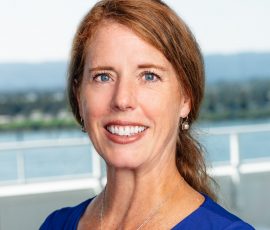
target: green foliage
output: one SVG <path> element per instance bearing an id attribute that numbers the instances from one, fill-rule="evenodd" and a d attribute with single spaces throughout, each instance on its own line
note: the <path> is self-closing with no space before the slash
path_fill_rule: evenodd
<path id="1" fill-rule="evenodd" d="M 214 84 L 206 86 L 206 92 L 202 107 L 200 119 L 205 120 L 216 120 L 239 119 L 250 119 L 265 118 L 270 116 L 270 80 L 254 80 L 249 81 L 245 82 L 221 82 Z"/>
<path id="2" fill-rule="evenodd" d="M 72 119 L 61 120 L 57 119 L 53 119 L 49 121 L 37 120 L 32 120 L 26 119 L 28 120 L 25 120 L 17 122 L 13 122 L 0 125 L 0 131 L 4 131 L 15 130 L 17 131 L 30 129 L 31 130 L 51 129 L 60 128 L 58 129 L 65 128 L 73 128 L 77 126 L 76 122 Z"/>
<path id="3" fill-rule="evenodd" d="M 35 129 L 54 128 L 74 128 L 76 123 L 68 107 L 65 91 L 53 91 L 51 92 L 30 92 L 7 94 L 0 94 L 0 131 L 9 130 Z M 245 82 L 223 82 L 207 85 L 205 96 L 201 110 L 201 114 L 200 119 L 203 120 L 213 121 L 233 119 L 257 119 L 270 117 L 270 79 L 255 79 Z"/>

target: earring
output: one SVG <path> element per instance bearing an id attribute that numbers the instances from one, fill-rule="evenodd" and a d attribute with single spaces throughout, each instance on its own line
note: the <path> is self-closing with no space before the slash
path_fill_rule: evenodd
<path id="1" fill-rule="evenodd" d="M 181 126 L 182 130 L 187 130 L 191 127 L 190 126 L 188 122 L 188 116 L 185 118 L 183 118 Z"/>
<path id="2" fill-rule="evenodd" d="M 80 122 L 81 120 L 81 131 L 85 133 L 86 133 L 86 130 L 84 125 L 84 121 L 81 117 Z"/>

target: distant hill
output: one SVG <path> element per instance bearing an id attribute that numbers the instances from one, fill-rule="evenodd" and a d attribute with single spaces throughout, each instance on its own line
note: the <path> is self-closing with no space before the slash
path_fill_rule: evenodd
<path id="1" fill-rule="evenodd" d="M 66 78 L 67 67 L 67 63 L 63 61 L 64 62 L 57 62 L 35 63 L 16 63 L 0 64 L 0 91 L 17 91 L 34 90 L 38 91 L 43 90 L 57 90 L 55 89 L 63 90 L 65 86 Z"/>
<path id="2" fill-rule="evenodd" d="M 65 87 L 67 66 L 67 62 L 63 61 L 63 62 L 30 63 L 0 63 L 0 92 L 13 91 L 35 90 L 39 91 L 44 90 L 57 90 L 55 89 L 63 90 Z M 205 65 L 206 69 L 207 83 L 214 83 L 220 81 L 243 81 L 254 78 L 270 78 L 270 53 L 239 53 L 241 54 L 225 55 L 209 55 L 205 56 Z"/>
<path id="3" fill-rule="evenodd" d="M 205 64 L 207 80 L 210 83 L 218 81 L 244 81 L 253 78 L 270 78 L 270 53 L 239 53 L 241 54 L 227 55 L 209 55 L 205 57 Z"/>

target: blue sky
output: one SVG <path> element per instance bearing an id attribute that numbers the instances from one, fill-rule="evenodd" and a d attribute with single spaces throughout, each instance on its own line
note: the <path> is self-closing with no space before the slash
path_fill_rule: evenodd
<path id="1" fill-rule="evenodd" d="M 72 38 L 76 30 L 78 24 L 83 16 L 96 1 L 94 0 L 6 0 L 0 0 L 0 26 L 1 30 L 0 43 L 0 62 L 34 62 L 64 60 L 68 59 Z M 205 54 L 220 53 L 224 54 L 242 52 L 270 52 L 270 0 L 205 0 L 201 1 L 197 0 L 166 0 L 188 24 L 195 35 L 202 49 Z"/>

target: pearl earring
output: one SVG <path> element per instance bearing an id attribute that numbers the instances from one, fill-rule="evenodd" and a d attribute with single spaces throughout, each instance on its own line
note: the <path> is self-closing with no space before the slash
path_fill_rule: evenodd
<path id="1" fill-rule="evenodd" d="M 191 127 L 190 126 L 188 122 L 188 116 L 185 118 L 183 118 L 181 126 L 182 130 L 187 130 Z"/>

